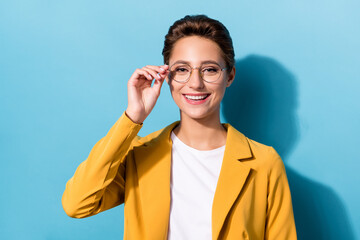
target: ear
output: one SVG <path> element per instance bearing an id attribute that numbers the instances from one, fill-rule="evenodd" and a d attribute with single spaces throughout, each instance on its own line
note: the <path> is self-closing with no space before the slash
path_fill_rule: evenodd
<path id="1" fill-rule="evenodd" d="M 226 87 L 229 87 L 231 85 L 235 78 L 236 69 L 235 66 L 234 66 L 231 71 L 228 75 L 227 84 L 226 82 Z"/>

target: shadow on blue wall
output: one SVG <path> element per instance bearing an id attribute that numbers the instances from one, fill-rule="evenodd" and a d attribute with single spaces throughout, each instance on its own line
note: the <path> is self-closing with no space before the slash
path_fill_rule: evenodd
<path id="1" fill-rule="evenodd" d="M 298 240 L 319 240 L 344 239 L 351 240 L 355 239 L 353 230 L 344 206 L 340 199 L 333 190 L 329 187 L 302 176 L 293 169 L 286 165 L 287 159 L 299 140 L 299 134 L 296 110 L 298 105 L 298 92 L 296 78 L 276 60 L 266 57 L 251 55 L 236 62 L 236 78 L 232 86 L 228 88 L 222 103 L 222 112 L 225 119 L 248 137 L 259 142 L 272 146 L 278 151 L 285 164 L 291 190 Z"/>

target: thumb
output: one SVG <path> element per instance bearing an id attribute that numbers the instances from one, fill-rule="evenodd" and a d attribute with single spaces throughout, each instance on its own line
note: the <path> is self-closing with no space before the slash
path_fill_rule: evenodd
<path id="1" fill-rule="evenodd" d="M 162 85 L 163 85 L 164 80 L 163 78 L 159 80 L 155 80 L 154 85 L 153 83 L 153 88 L 156 94 L 159 95 L 161 90 Z"/>

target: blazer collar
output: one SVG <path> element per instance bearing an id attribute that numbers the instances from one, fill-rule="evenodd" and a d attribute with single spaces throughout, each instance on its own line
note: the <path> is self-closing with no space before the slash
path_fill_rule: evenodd
<path id="1" fill-rule="evenodd" d="M 172 142 L 170 135 L 173 128 L 180 122 L 177 121 L 164 128 L 157 136 L 138 148 L 134 151 L 139 181 L 139 186 L 141 198 L 141 206 L 143 211 L 144 221 L 144 227 L 149 238 L 154 239 L 167 239 L 171 197 L 170 194 L 171 157 Z M 213 239 L 217 239 L 219 235 L 227 215 L 240 193 L 250 172 L 250 168 L 240 161 L 252 158 L 252 153 L 247 138 L 233 127 L 229 124 L 222 124 L 227 130 L 227 136 L 224 156 L 218 181 L 213 201 L 212 212 L 212 233 Z"/>

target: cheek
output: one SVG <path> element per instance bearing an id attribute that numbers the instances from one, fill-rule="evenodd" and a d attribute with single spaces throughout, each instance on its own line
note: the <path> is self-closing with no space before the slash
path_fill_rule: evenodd
<path id="1" fill-rule="evenodd" d="M 225 94 L 226 89 L 226 85 L 224 85 L 218 88 L 216 92 L 217 92 L 217 98 L 220 102 L 222 100 Z"/>
<path id="2" fill-rule="evenodd" d="M 179 95 L 180 87 L 175 85 L 176 84 L 170 83 L 169 86 L 170 91 L 173 98 L 176 99 L 174 98 L 179 98 Z"/>

